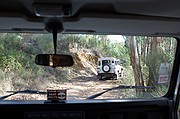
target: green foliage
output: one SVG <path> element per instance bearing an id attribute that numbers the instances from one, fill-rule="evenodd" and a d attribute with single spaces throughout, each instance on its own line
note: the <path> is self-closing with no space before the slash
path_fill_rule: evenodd
<path id="1" fill-rule="evenodd" d="M 31 47 L 30 46 L 32 52 L 33 50 L 35 51 L 34 54 L 47 53 L 47 54 L 49 53 L 53 53 L 54 49 L 53 43 L 53 39 L 52 34 L 35 34 L 37 35 L 33 35 L 32 37 L 34 41 L 35 42 L 30 42 L 33 43 Z"/>
<path id="2" fill-rule="evenodd" d="M 153 75 L 156 76 L 158 75 L 159 68 L 161 63 L 171 63 L 171 59 L 170 55 L 166 55 L 166 53 L 162 52 L 155 52 L 148 54 L 148 55 L 146 59 L 146 62 L 145 62 L 149 69 L 151 69 Z"/>
<path id="3" fill-rule="evenodd" d="M 35 56 L 30 54 L 27 51 L 27 47 L 29 46 L 24 46 L 24 44 L 26 44 L 25 40 L 23 39 L 22 34 L 3 34 L 3 37 L 1 37 L 0 48 L 1 48 L 0 53 L 0 68 L 7 72 L 14 72 L 18 73 L 21 77 L 25 77 L 29 74 L 28 73 L 32 75 L 32 74 L 36 74 L 40 71 L 39 70 L 35 64 L 34 65 L 34 60 Z"/>
<path id="4" fill-rule="evenodd" d="M 1 37 L 1 42 L 0 49 L 1 47 L 0 54 L 0 67 L 2 67 L 4 69 L 13 70 L 17 70 L 22 68 L 22 66 L 21 62 L 18 61 L 22 58 L 21 57 L 20 54 L 23 52 L 19 51 L 20 47 L 19 49 L 19 45 L 21 42 L 21 36 L 18 34 L 14 34 L 10 35 L 8 34 L 4 34 L 2 38 Z"/>
<path id="5" fill-rule="evenodd" d="M 157 90 L 153 90 L 149 91 L 149 93 L 151 96 L 152 97 L 159 97 L 163 96 L 167 93 L 169 85 L 167 84 L 161 85 L 163 84 L 159 85 L 155 85 L 155 89 Z"/>
<path id="6" fill-rule="evenodd" d="M 0 67 L 5 68 L 3 69 L 14 70 L 18 70 L 22 68 L 23 67 L 21 63 L 20 63 L 18 59 L 20 59 L 19 55 L 15 54 L 3 53 L 5 54 L 1 54 L 0 56 L 0 60 L 1 64 L 0 62 Z"/>

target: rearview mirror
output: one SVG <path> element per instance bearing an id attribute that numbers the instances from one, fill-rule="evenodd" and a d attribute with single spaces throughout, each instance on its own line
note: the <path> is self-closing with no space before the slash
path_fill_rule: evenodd
<path id="1" fill-rule="evenodd" d="M 38 65 L 49 66 L 53 67 L 57 67 L 62 66 L 60 67 L 72 66 L 74 64 L 73 57 L 69 55 L 53 54 L 38 54 L 35 59 L 35 63 Z"/>

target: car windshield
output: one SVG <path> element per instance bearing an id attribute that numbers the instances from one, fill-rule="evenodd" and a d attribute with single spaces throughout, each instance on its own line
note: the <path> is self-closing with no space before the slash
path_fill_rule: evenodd
<path id="1" fill-rule="evenodd" d="M 104 99 L 102 100 L 111 99 L 125 99 L 129 98 L 133 99 L 142 98 L 156 98 L 164 96 L 168 91 L 174 62 L 177 42 L 175 38 L 167 37 L 132 36 L 114 35 L 67 34 L 58 34 L 57 41 L 57 54 L 67 54 L 72 56 L 74 61 L 74 65 L 70 67 L 52 67 L 36 65 L 35 60 L 36 55 L 41 54 L 53 54 L 54 50 L 52 34 L 5 33 L 0 33 L 0 41 L 0 97 L 6 96 L 3 100 L 47 100 L 47 96 L 45 92 L 48 90 L 67 90 L 67 100 Z M 97 61 L 102 58 L 117 58 L 119 63 L 115 65 L 106 62 L 113 62 L 105 59 L 101 63 Z M 102 91 L 103 93 L 99 95 L 95 95 L 101 93 Z"/>
<path id="2" fill-rule="evenodd" d="M 102 65 L 106 65 L 110 64 L 111 61 L 109 60 L 102 60 Z"/>

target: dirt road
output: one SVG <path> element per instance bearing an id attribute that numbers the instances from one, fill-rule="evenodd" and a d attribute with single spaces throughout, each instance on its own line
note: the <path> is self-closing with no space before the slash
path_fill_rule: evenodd
<path id="1" fill-rule="evenodd" d="M 83 100 L 90 96 L 95 94 L 104 91 L 104 89 L 106 89 L 118 86 L 119 85 L 121 80 L 99 80 L 95 77 L 97 76 L 88 76 L 90 77 L 84 76 L 79 76 L 71 80 L 64 82 L 53 82 L 49 83 L 46 89 L 66 89 L 67 91 L 67 99 L 70 100 Z M 6 99 L 11 100 L 32 100 L 45 100 L 47 99 L 46 95 L 34 94 L 17 94 L 13 96 L 12 96 Z M 117 91 L 112 91 L 108 92 L 97 98 L 95 99 L 111 99 L 123 97 L 123 92 L 121 91 L 115 90 Z"/>

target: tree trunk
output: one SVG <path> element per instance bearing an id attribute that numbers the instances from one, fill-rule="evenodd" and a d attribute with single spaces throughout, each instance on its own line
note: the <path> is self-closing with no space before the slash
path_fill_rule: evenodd
<path id="1" fill-rule="evenodd" d="M 152 59 L 154 60 L 151 60 L 151 64 L 149 64 L 148 68 L 149 66 L 149 75 L 148 86 L 154 86 L 156 81 L 155 76 L 156 78 L 156 74 L 157 72 L 156 71 L 158 67 L 157 66 L 157 59 L 155 58 Z M 161 39 L 160 37 L 155 37 L 151 38 L 151 47 L 150 52 L 151 58 L 152 56 L 155 57 L 155 56 L 152 55 L 155 54 L 159 52 L 159 47 L 161 46 L 159 46 Z"/>
<path id="2" fill-rule="evenodd" d="M 136 42 L 133 36 L 130 36 L 129 39 L 130 51 L 130 55 L 131 63 L 133 68 L 135 83 L 136 86 L 142 86 L 144 85 L 142 79 L 142 73 L 141 71 L 138 53 Z M 144 90 L 140 90 L 138 89 L 136 90 L 137 94 L 140 94 L 141 91 L 145 91 Z"/>

